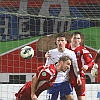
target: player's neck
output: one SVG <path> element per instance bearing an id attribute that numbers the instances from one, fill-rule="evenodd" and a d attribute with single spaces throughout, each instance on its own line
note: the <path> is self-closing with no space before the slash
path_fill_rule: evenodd
<path id="1" fill-rule="evenodd" d="M 58 48 L 59 53 L 60 52 L 64 52 L 65 50 L 65 48 Z"/>
<path id="2" fill-rule="evenodd" d="M 78 43 L 78 45 L 74 44 L 71 43 L 71 48 L 74 49 L 80 46 Z"/>

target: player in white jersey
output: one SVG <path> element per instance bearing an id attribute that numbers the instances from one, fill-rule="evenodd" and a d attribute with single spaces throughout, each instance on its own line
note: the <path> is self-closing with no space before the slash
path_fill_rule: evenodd
<path id="1" fill-rule="evenodd" d="M 66 48 L 65 47 L 65 46 L 67 42 L 64 34 L 61 33 L 57 35 L 56 42 L 58 48 L 50 50 L 45 54 L 46 59 L 47 57 L 46 64 L 46 65 L 53 64 L 57 63 L 59 58 L 63 55 L 66 55 L 70 57 L 71 60 L 72 58 L 72 65 L 74 69 L 75 74 L 77 77 L 77 84 L 79 84 L 80 86 L 81 83 L 79 71 L 77 61 L 76 56 L 74 52 Z M 66 100 L 73 100 L 73 93 L 72 88 L 69 82 L 69 77 L 68 73 L 69 75 L 69 70 L 68 70 L 65 72 L 60 71 L 57 75 L 54 85 L 47 90 L 47 100 L 57 100 L 59 93 L 60 93 L 61 100 L 65 100 L 65 96 L 66 98 Z"/>

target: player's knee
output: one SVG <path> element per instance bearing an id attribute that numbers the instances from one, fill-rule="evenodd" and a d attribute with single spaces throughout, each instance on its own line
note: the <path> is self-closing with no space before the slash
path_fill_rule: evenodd
<path id="1" fill-rule="evenodd" d="M 74 98 L 72 94 L 65 96 L 66 98 L 66 100 L 74 100 Z"/>

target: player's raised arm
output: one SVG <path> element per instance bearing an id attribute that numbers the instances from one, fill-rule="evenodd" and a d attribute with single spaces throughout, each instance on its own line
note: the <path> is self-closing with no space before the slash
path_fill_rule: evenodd
<path id="1" fill-rule="evenodd" d="M 82 50 L 84 62 L 85 62 L 83 66 L 82 64 L 82 69 L 81 67 L 82 71 L 86 72 L 87 70 L 91 70 L 94 64 L 94 60 L 90 52 L 84 47 Z"/>
<path id="2" fill-rule="evenodd" d="M 48 52 L 47 51 L 45 55 L 46 61 L 45 66 L 51 64 L 52 63 L 53 65 L 53 63 L 50 58 L 51 55 L 49 51 Z"/>
<path id="3" fill-rule="evenodd" d="M 31 96 L 32 100 L 37 100 L 37 96 L 35 94 L 36 88 L 38 83 L 38 79 L 35 75 L 32 79 L 31 92 Z"/>
<path id="4" fill-rule="evenodd" d="M 45 57 L 46 59 L 50 57 L 50 55 L 49 50 L 47 53 L 46 51 Z"/>

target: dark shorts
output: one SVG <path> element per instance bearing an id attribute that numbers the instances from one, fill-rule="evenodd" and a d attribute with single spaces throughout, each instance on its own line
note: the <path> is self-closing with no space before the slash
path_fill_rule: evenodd
<path id="1" fill-rule="evenodd" d="M 73 94 L 73 91 L 71 86 L 69 82 L 70 81 L 65 81 L 67 82 L 58 83 L 54 83 L 52 87 L 50 87 L 47 91 L 46 100 L 57 100 L 59 94 L 60 92 L 60 97 L 63 98 L 61 97 L 65 97 L 65 95 Z"/>

